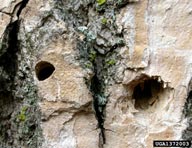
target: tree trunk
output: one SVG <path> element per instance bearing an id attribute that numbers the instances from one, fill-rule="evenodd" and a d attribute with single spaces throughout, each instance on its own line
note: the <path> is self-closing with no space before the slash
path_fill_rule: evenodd
<path id="1" fill-rule="evenodd" d="M 38 0 L 2 0 L 0 7 L 0 133 L 0 148 L 7 148 L 134 148 L 152 148 L 154 140 L 185 140 L 192 141 L 192 62 L 191 58 L 192 52 L 192 0 L 161 0 L 157 1 L 153 0 L 55 0 L 42 1 Z M 180 146 L 187 147 L 187 145 L 178 145 Z"/>

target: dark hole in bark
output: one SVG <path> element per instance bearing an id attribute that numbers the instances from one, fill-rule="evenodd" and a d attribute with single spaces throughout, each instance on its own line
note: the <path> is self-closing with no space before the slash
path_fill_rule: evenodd
<path id="1" fill-rule="evenodd" d="M 36 75 L 39 81 L 42 81 L 50 77 L 55 70 L 55 68 L 51 63 L 44 61 L 42 61 L 38 63 L 35 67 Z"/>
<path id="2" fill-rule="evenodd" d="M 143 110 L 147 109 L 155 103 L 158 98 L 158 96 L 161 90 L 163 89 L 162 85 L 163 84 L 159 82 L 155 79 L 149 79 L 145 80 L 141 82 L 135 86 L 133 94 L 133 98 L 135 99 L 135 108 L 139 110 Z"/>
<path id="3" fill-rule="evenodd" d="M 32 131 L 36 129 L 36 125 L 31 125 L 30 128 L 31 132 Z"/>

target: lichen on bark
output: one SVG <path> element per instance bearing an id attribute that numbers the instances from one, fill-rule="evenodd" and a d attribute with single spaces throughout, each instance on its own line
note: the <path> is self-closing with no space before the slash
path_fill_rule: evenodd
<path id="1" fill-rule="evenodd" d="M 188 95 L 186 99 L 185 105 L 183 111 L 183 115 L 184 113 L 185 118 L 187 118 L 188 123 L 187 128 L 183 131 L 182 135 L 182 139 L 192 141 L 192 81 L 190 80 L 188 91 Z"/>
<path id="2" fill-rule="evenodd" d="M 125 6 L 129 1 L 117 1 L 113 0 L 109 1 L 95 1 L 91 0 L 85 1 L 67 1 L 59 1 L 55 2 L 55 6 L 54 10 L 58 15 L 62 19 L 67 23 L 69 34 L 74 34 L 77 45 L 76 46 L 79 53 L 77 57 L 81 64 L 84 69 L 88 69 L 92 71 L 94 75 L 91 80 L 85 80 L 88 87 L 92 93 L 93 97 L 94 108 L 98 122 L 98 127 L 101 131 L 100 136 L 102 137 L 100 143 L 100 148 L 105 143 L 105 139 L 104 130 L 105 106 L 107 102 L 107 93 L 105 89 L 106 86 L 114 81 L 114 77 L 115 65 L 118 60 L 118 52 L 119 48 L 125 46 L 124 38 L 122 32 L 117 32 L 116 19 L 116 15 L 121 7 Z M 79 37 L 83 35 L 83 39 Z"/>
<path id="3" fill-rule="evenodd" d="M 150 146 L 152 137 L 161 138 L 166 135 L 168 139 L 175 138 L 174 135 L 181 136 L 173 130 L 180 132 L 184 126 L 183 119 L 180 119 L 180 111 L 185 93 L 185 88 L 180 86 L 188 82 L 183 79 L 189 72 L 180 73 L 188 68 L 184 67 L 189 64 L 186 56 L 188 51 L 180 53 L 179 50 L 169 50 L 176 47 L 180 47 L 179 41 L 181 37 L 175 30 L 185 18 L 181 21 L 176 20 L 178 25 L 171 28 L 168 24 L 174 24 L 166 18 L 170 14 L 167 12 L 178 13 L 173 10 L 174 2 L 170 1 L 163 2 L 131 0 L 89 0 L 31 1 L 30 6 L 25 9 L 28 0 L 18 2 L 11 13 L 3 12 L 12 18 L 5 31 L 0 48 L 0 103 L 1 107 L 0 112 L 0 146 L 5 147 L 11 146 L 17 148 L 17 146 L 33 148 L 40 147 L 81 147 L 84 143 L 98 147 L 128 147 L 132 145 L 136 147 Z M 183 133 L 183 139 L 191 140 L 191 89 L 188 96 L 184 112 L 189 124 L 188 128 Z M 53 67 L 48 77 L 39 77 L 38 63 L 49 62 Z M 41 113 L 37 102 L 40 101 Z M 40 123 L 43 128 L 41 132 Z M 27 10 L 22 14 L 23 9 Z M 165 13 L 165 17 L 160 16 Z M 187 21 L 183 23 L 189 25 Z M 178 34 L 179 38 L 175 39 Z M 93 113 L 95 111 L 95 119 Z"/>
<path id="4" fill-rule="evenodd" d="M 40 118 L 40 112 L 38 108 L 37 102 L 38 100 L 37 89 L 34 83 L 32 72 L 32 66 L 31 55 L 32 55 L 31 51 L 24 52 L 24 48 L 20 39 L 20 27 L 21 21 L 19 18 L 19 16 L 22 10 L 26 5 L 28 1 L 24 1 L 15 6 L 19 7 L 17 11 L 14 9 L 12 14 L 16 12 L 18 19 L 16 20 L 11 19 L 3 34 L 2 41 L 2 45 L 0 51 L 0 67 L 1 71 L 0 80 L 1 87 L 0 88 L 1 93 L 0 98 L 0 103 L 1 107 L 0 112 L 0 147 L 5 148 L 11 147 L 13 148 L 22 147 L 26 147 L 35 148 L 41 145 L 41 131 L 39 126 Z"/>

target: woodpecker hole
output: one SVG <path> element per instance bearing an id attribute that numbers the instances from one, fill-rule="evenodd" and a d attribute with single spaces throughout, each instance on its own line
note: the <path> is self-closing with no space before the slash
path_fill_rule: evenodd
<path id="1" fill-rule="evenodd" d="M 51 63 L 44 61 L 40 61 L 42 62 L 37 63 L 35 67 L 35 69 L 36 75 L 39 81 L 41 81 L 45 80 L 50 77 L 55 70 L 55 68 Z"/>
<path id="2" fill-rule="evenodd" d="M 133 94 L 132 98 L 135 99 L 135 108 L 138 110 L 145 110 L 152 106 L 158 101 L 160 93 L 163 91 L 163 83 L 158 81 L 158 79 L 156 78 L 146 78 L 148 79 L 141 80 L 134 88 Z"/>

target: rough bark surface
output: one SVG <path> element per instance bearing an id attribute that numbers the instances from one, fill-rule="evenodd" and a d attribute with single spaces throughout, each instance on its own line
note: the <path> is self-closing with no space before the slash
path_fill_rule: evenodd
<path id="1" fill-rule="evenodd" d="M 192 1 L 188 0 L 70 0 L 2 0 L 0 7 L 0 132 L 0 148 L 129 148 L 153 148 L 153 140 L 192 140 L 192 86 L 191 82 L 192 72 L 191 50 L 192 46 Z"/>

